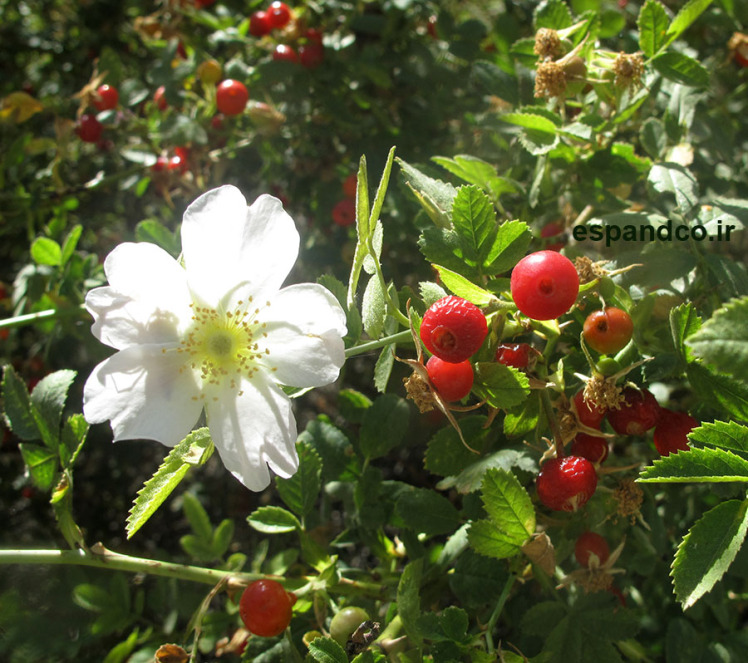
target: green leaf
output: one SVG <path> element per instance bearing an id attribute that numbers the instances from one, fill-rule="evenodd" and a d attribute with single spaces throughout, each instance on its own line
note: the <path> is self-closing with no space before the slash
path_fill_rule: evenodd
<path id="1" fill-rule="evenodd" d="M 31 410 L 31 404 L 29 394 L 26 386 L 11 366 L 7 365 L 4 369 L 2 385 L 2 395 L 4 410 L 4 418 L 7 425 L 16 436 L 23 440 L 35 440 L 40 439 L 41 435 Z"/>
<path id="2" fill-rule="evenodd" d="M 484 266 L 484 271 L 488 274 L 500 274 L 509 270 L 525 255 L 532 239 L 532 234 L 526 223 L 514 220 L 502 224 L 499 228 L 494 242 L 487 256 Z"/>
<path id="3" fill-rule="evenodd" d="M 666 46 L 667 42 L 667 34 L 670 23 L 668 15 L 662 4 L 657 0 L 648 0 L 641 9 L 637 20 L 637 24 L 639 29 L 639 45 L 644 54 L 648 57 L 652 57 Z"/>
<path id="4" fill-rule="evenodd" d="M 691 351 L 686 345 L 686 340 L 700 329 L 702 320 L 691 303 L 685 303 L 671 309 L 669 316 L 670 325 L 673 342 L 676 352 L 680 356 L 681 361 L 686 362 L 690 360 Z"/>
<path id="5" fill-rule="evenodd" d="M 497 199 L 504 193 L 514 193 L 519 190 L 517 184 L 498 175 L 495 166 L 476 157 L 468 155 L 458 155 L 451 159 L 444 157 L 433 157 L 432 160 L 447 170 L 470 184 L 476 185 L 484 191 Z"/>
<path id="6" fill-rule="evenodd" d="M 374 373 L 374 385 L 379 393 L 385 393 L 394 363 L 394 345 L 390 344 L 382 348 L 379 356 L 375 364 Z"/>
<path id="7" fill-rule="evenodd" d="M 62 251 L 60 245 L 55 241 L 49 238 L 41 237 L 33 241 L 30 250 L 32 259 L 39 265 L 56 266 L 60 266 L 62 259 Z"/>
<path id="8" fill-rule="evenodd" d="M 455 272 L 471 278 L 480 278 L 481 274 L 475 266 L 468 265 L 462 258 L 462 248 L 460 239 L 456 232 L 442 228 L 427 227 L 422 231 L 418 241 L 419 248 L 424 256 L 429 262 L 443 266 Z"/>
<path id="9" fill-rule="evenodd" d="M 294 531 L 301 531 L 301 525 L 296 516 L 282 507 L 272 506 L 263 506 L 255 510 L 247 519 L 248 524 L 256 530 L 263 533 L 270 534 L 288 533 Z"/>
<path id="10" fill-rule="evenodd" d="M 303 442 L 297 442 L 296 446 L 299 457 L 299 468 L 294 475 L 286 479 L 276 478 L 276 483 L 279 495 L 287 506 L 302 519 L 312 511 L 320 492 L 321 485 L 322 462 L 318 453 L 309 445 Z"/>
<path id="11" fill-rule="evenodd" d="M 404 399 L 392 393 L 388 393 L 378 397 L 364 414 L 360 437 L 360 443 L 361 451 L 368 460 L 383 456 L 402 442 L 408 427 L 410 416 L 410 408 Z"/>
<path id="12" fill-rule="evenodd" d="M 509 409 L 521 404 L 530 392 L 528 377 L 522 372 L 499 363 L 491 362 L 479 362 L 474 365 L 475 374 L 474 390 L 481 399 L 485 399 L 489 406 L 501 409 Z"/>
<path id="13" fill-rule="evenodd" d="M 347 452 L 350 448 L 351 444 L 347 436 L 339 429 L 328 422 L 317 419 L 309 422 L 306 428 L 299 436 L 298 442 L 306 444 L 315 449 L 322 461 L 322 477 L 325 482 L 339 478 L 347 466 Z M 369 401 L 368 408 L 371 404 Z M 366 408 L 362 408 L 363 412 Z"/>
<path id="14" fill-rule="evenodd" d="M 29 471 L 32 480 L 35 486 L 44 491 L 50 490 L 54 485 L 57 472 L 58 462 L 58 455 L 52 450 L 44 446 L 30 443 L 21 443 L 19 446 L 23 459 Z"/>
<path id="15" fill-rule="evenodd" d="M 713 449 L 693 448 L 687 451 L 680 451 L 656 460 L 641 472 L 639 482 L 659 482 L 678 483 L 691 482 L 748 482 L 748 460 L 741 457 L 729 451 L 717 448 Z"/>
<path id="16" fill-rule="evenodd" d="M 437 301 L 447 296 L 448 293 L 439 285 L 433 282 L 419 282 L 419 293 L 426 307 L 429 307 Z"/>
<path id="17" fill-rule="evenodd" d="M 61 250 L 61 263 L 63 266 L 68 263 L 76 248 L 83 229 L 82 225 L 76 224 L 70 231 L 64 241 Z"/>
<path id="18" fill-rule="evenodd" d="M 681 165 L 672 163 L 657 164 L 653 165 L 648 177 L 648 183 L 657 194 L 670 193 L 674 195 L 678 207 L 683 214 L 687 213 L 698 203 L 698 184 L 693 174 Z"/>
<path id="19" fill-rule="evenodd" d="M 342 647 L 336 641 L 331 638 L 325 637 L 318 637 L 311 641 L 308 646 L 309 652 L 313 660 L 322 663 L 348 663 L 349 659 Z"/>
<path id="20" fill-rule="evenodd" d="M 739 424 L 733 421 L 726 422 L 722 421 L 716 421 L 712 423 L 705 423 L 691 432 L 688 437 L 691 441 L 734 451 L 748 453 L 748 427 Z"/>
<path id="21" fill-rule="evenodd" d="M 222 559 L 231 544 L 235 529 L 234 521 L 228 518 L 221 521 L 214 531 L 212 539 L 212 549 L 215 558 Z"/>
<path id="22" fill-rule="evenodd" d="M 398 163 L 403 171 L 406 182 L 428 215 L 436 225 L 442 228 L 450 228 L 451 222 L 452 204 L 457 192 L 451 184 L 431 178 L 401 159 L 397 158 Z"/>
<path id="23" fill-rule="evenodd" d="M 468 538 L 470 546 L 479 554 L 498 559 L 502 559 L 512 557 L 521 553 L 521 545 L 518 545 L 513 537 L 500 529 L 490 520 L 484 519 L 475 521 L 472 523 L 468 532 Z"/>
<path id="24" fill-rule="evenodd" d="M 153 476 L 144 484 L 143 488 L 139 491 L 128 516 L 126 529 L 128 539 L 143 525 L 166 499 L 185 476 L 190 467 L 206 462 L 213 451 L 212 441 L 207 428 L 202 428 L 192 432 L 176 446 L 172 449 L 162 464 Z"/>
<path id="25" fill-rule="evenodd" d="M 60 370 L 46 376 L 39 381 L 30 396 L 30 402 L 32 406 L 32 413 L 35 417 L 39 431 L 42 433 L 42 441 L 52 449 L 57 449 L 60 432 L 60 424 L 62 413 L 69 389 L 76 376 L 76 372 L 71 370 Z"/>
<path id="26" fill-rule="evenodd" d="M 729 374 L 737 378 L 744 378 L 748 373 L 748 296 L 729 302 L 715 312 L 713 316 L 691 335 L 686 342 L 692 349 L 694 354 L 721 372 Z"/>
<path id="27" fill-rule="evenodd" d="M 659 118 L 651 117 L 645 120 L 642 124 L 639 131 L 639 138 L 642 145 L 648 154 L 654 159 L 658 159 L 665 149 L 667 145 L 667 137 L 664 124 Z"/>
<path id="28" fill-rule="evenodd" d="M 382 290 L 381 283 L 377 275 L 373 275 L 369 280 L 364 292 L 362 303 L 362 319 L 365 332 L 373 339 L 377 339 L 381 336 L 387 311 L 384 294 Z"/>
<path id="29" fill-rule="evenodd" d="M 563 0 L 547 0 L 539 4 L 534 13 L 533 19 L 536 32 L 541 28 L 548 28 L 556 30 L 560 30 L 571 26 L 573 22 L 571 12 L 566 4 Z"/>
<path id="30" fill-rule="evenodd" d="M 508 470 L 514 466 L 528 472 L 536 472 L 537 468 L 535 462 L 526 452 L 513 449 L 501 449 L 498 451 L 481 457 L 473 462 L 455 476 L 450 476 L 439 483 L 437 487 L 441 490 L 446 490 L 453 487 L 459 492 L 465 494 L 479 489 L 485 473 L 492 468 L 497 468 Z"/>
<path id="31" fill-rule="evenodd" d="M 89 428 L 89 425 L 82 414 L 73 414 L 68 417 L 63 426 L 60 440 L 61 442 L 59 449 L 60 458 L 63 468 L 69 468 L 73 466 L 82 447 L 86 439 Z"/>
<path id="32" fill-rule="evenodd" d="M 668 79 L 689 87 L 704 88 L 709 85 L 709 71 L 695 59 L 681 53 L 675 52 L 666 52 L 655 57 L 652 61 L 652 66 L 661 74 Z"/>
<path id="33" fill-rule="evenodd" d="M 689 0 L 680 10 L 668 27 L 666 44 L 670 44 L 680 36 L 706 9 L 712 2 L 712 0 Z"/>
<path id="34" fill-rule="evenodd" d="M 484 476 L 481 488 L 481 497 L 485 510 L 493 524 L 510 537 L 520 546 L 535 532 L 535 513 L 530 496 L 511 472 L 501 469 L 489 469 Z"/>
<path id="35" fill-rule="evenodd" d="M 194 534 L 204 543 L 211 544 L 213 537 L 213 528 L 208 515 L 206 511 L 196 496 L 188 492 L 183 495 L 183 510 Z"/>
<path id="36" fill-rule="evenodd" d="M 397 591 L 397 609 L 405 631 L 409 637 L 419 647 L 422 641 L 422 636 L 418 628 L 417 623 L 421 613 L 420 596 L 420 586 L 422 574 L 423 560 L 419 559 L 406 564 L 401 575 Z"/>
<path id="37" fill-rule="evenodd" d="M 497 300 L 496 296 L 490 292 L 478 286 L 459 274 L 439 265 L 433 265 L 445 286 L 454 294 L 478 306 L 485 306 Z"/>
<path id="38" fill-rule="evenodd" d="M 744 382 L 730 377 L 713 373 L 705 367 L 696 363 L 690 363 L 687 368 L 687 376 L 695 393 L 699 394 L 704 401 L 715 407 L 723 410 L 739 420 L 748 421 L 748 388 Z"/>
<path id="39" fill-rule="evenodd" d="M 459 513 L 450 501 L 443 496 L 430 489 L 422 488 L 414 488 L 402 492 L 395 505 L 398 515 L 402 518 L 406 525 L 417 533 L 421 533 L 431 536 L 453 532 L 459 524 Z"/>
<path id="40" fill-rule="evenodd" d="M 379 218 L 384 201 L 390 178 L 392 166 L 394 161 L 395 147 L 391 147 L 385 165 L 382 176 L 380 180 L 371 209 L 370 216 L 370 227 L 375 229 L 375 225 Z"/>
<path id="41" fill-rule="evenodd" d="M 484 262 L 496 235 L 497 229 L 496 215 L 491 201 L 476 185 L 460 186 L 453 201 L 452 216 L 452 222 L 455 232 L 459 235 L 462 252 L 462 258 L 471 265 L 480 267 Z"/>
<path id="42" fill-rule="evenodd" d="M 457 432 L 452 426 L 446 426 L 437 432 L 429 442 L 424 461 L 424 465 L 427 470 L 440 476 L 451 476 L 457 474 L 472 463 L 475 459 L 475 454 L 465 447 L 461 441 Z M 487 446 L 489 431 L 483 427 L 487 417 L 480 415 L 471 415 L 460 419 L 460 426 L 464 437 L 470 446 L 480 452 Z"/>
<path id="43" fill-rule="evenodd" d="M 559 138 L 556 124 L 547 117 L 534 113 L 517 112 L 500 115 L 498 119 L 522 128 L 520 136 L 523 147 L 536 156 L 548 153 L 558 144 Z"/>
<path id="44" fill-rule="evenodd" d="M 173 256 L 177 256 L 181 249 L 179 241 L 169 229 L 157 220 L 150 219 L 139 222 L 136 226 L 135 231 L 136 241 L 153 243 L 166 251 Z"/>
<path id="45" fill-rule="evenodd" d="M 692 606 L 720 580 L 737 555 L 748 531 L 748 500 L 729 500 L 718 505 L 707 512 L 693 525 L 679 546 L 673 564 L 671 574 L 673 578 L 676 597 L 681 603 L 684 610 Z"/>

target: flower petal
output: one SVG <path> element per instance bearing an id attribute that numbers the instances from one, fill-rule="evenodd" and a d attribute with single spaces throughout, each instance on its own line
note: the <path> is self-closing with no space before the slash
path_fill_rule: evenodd
<path id="1" fill-rule="evenodd" d="M 325 385 L 335 381 L 345 360 L 343 337 L 347 333 L 345 313 L 330 291 L 318 284 L 300 284 L 284 288 L 273 297 L 263 320 L 267 337 L 264 343 L 270 355 L 262 362 L 273 370 L 273 377 L 282 384 L 297 387 L 313 387 Z"/>
<path id="2" fill-rule="evenodd" d="M 120 351 L 96 366 L 85 385 L 83 411 L 88 423 L 100 423 L 110 419 L 115 441 L 126 439 L 154 439 L 168 446 L 174 446 L 188 434 L 198 419 L 203 404 L 199 398 L 200 390 L 191 370 L 182 370 L 185 358 L 175 351 L 164 351 L 164 346 L 151 345 L 147 346 L 134 346 Z"/>
<path id="3" fill-rule="evenodd" d="M 119 293 L 110 287 L 106 286 L 90 290 L 86 297 L 86 307 L 94 318 L 91 333 L 102 342 L 117 349 L 121 349 L 134 345 L 179 343 L 180 327 L 185 326 L 179 320 L 189 315 L 190 309 L 186 308 L 185 313 L 181 316 L 157 306 L 150 302 L 132 299 Z"/>
<path id="4" fill-rule="evenodd" d="M 298 255 L 299 235 L 291 218 L 284 210 L 280 201 L 270 195 L 262 195 L 249 207 L 238 188 L 228 185 L 208 192 L 191 204 L 185 212 L 182 228 L 182 245 L 190 286 L 195 294 L 206 304 L 214 306 L 240 283 L 247 282 L 247 293 L 263 298 L 278 290 L 290 271 Z"/>
<path id="5" fill-rule="evenodd" d="M 176 342 L 180 331 L 190 322 L 191 314 L 190 304 L 191 300 L 184 269 L 167 253 L 155 245 L 147 243 L 124 243 L 115 248 L 106 259 L 104 266 L 110 285 L 91 290 L 86 297 L 86 307 L 94 318 L 92 333 L 102 342 L 119 349 L 135 344 Z"/>
<path id="6" fill-rule="evenodd" d="M 206 405 L 209 428 L 213 441 L 226 468 L 250 490 L 261 491 L 270 484 L 269 466 L 279 476 L 286 478 L 292 475 L 298 468 L 298 458 L 295 447 L 297 434 L 295 421 L 290 400 L 279 388 L 268 380 L 263 380 L 258 375 L 251 381 L 242 381 L 240 395 L 226 387 L 216 400 L 210 400 Z"/>

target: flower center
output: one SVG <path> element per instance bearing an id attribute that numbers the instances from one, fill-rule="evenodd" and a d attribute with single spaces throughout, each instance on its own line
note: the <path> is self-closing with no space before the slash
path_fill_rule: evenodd
<path id="1" fill-rule="evenodd" d="M 248 302 L 238 301 L 234 310 L 224 311 L 192 304 L 193 313 L 192 323 L 181 342 L 178 351 L 188 354 L 187 366 L 198 372 L 204 387 L 217 386 L 228 383 L 231 388 L 238 388 L 240 378 L 251 379 L 260 367 L 260 360 L 269 355 L 269 350 L 260 348 L 260 340 L 267 335 L 264 329 L 267 325 L 256 320 L 261 308 L 250 308 L 252 301 L 251 296 Z"/>

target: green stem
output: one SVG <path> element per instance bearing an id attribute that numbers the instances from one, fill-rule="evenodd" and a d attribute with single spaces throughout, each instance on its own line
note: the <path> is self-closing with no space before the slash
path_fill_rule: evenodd
<path id="1" fill-rule="evenodd" d="M 412 340 L 412 334 L 409 329 L 374 341 L 368 342 L 346 349 L 345 353 L 346 359 L 354 356 L 378 349 L 391 344 L 409 340 Z"/>
<path id="2" fill-rule="evenodd" d="M 34 313 L 26 314 L 0 320 L 0 329 L 7 328 L 18 327 L 22 326 L 59 318 L 76 316 L 85 311 L 85 307 L 82 305 L 78 307 L 45 310 Z"/>
<path id="3" fill-rule="evenodd" d="M 488 622 L 485 634 L 486 636 L 486 641 L 489 653 L 493 653 L 495 649 L 493 641 L 492 632 L 500 616 L 504 606 L 508 598 L 510 592 L 517 578 L 512 574 L 510 574 L 505 584 L 500 596 Z"/>
<path id="4" fill-rule="evenodd" d="M 80 550 L 0 550 L 0 565 L 9 564 L 74 565 L 147 574 L 197 582 L 214 585 L 224 578 L 229 576 L 249 582 L 266 577 L 262 574 L 237 573 L 134 557 L 113 552 L 98 544 L 92 547 L 92 553 Z"/>

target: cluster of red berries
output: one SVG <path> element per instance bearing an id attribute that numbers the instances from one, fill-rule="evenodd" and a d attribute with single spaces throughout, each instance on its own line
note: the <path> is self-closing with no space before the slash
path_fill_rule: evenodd
<path id="1" fill-rule="evenodd" d="M 356 218 L 356 211 L 355 202 L 357 191 L 357 175 L 353 173 L 346 177 L 342 186 L 344 198 L 337 203 L 332 210 L 332 219 L 335 224 L 342 227 L 347 227 L 355 224 Z"/>
<path id="2" fill-rule="evenodd" d="M 176 147 L 173 154 L 169 156 L 165 155 L 159 156 L 156 162 L 152 167 L 153 173 L 160 173 L 183 174 L 187 172 L 189 168 L 189 150 L 185 147 Z"/>
<path id="3" fill-rule="evenodd" d="M 657 450 L 663 456 L 689 448 L 687 436 L 700 423 L 685 412 L 677 412 L 661 407 L 650 391 L 627 386 L 622 392 L 623 400 L 620 409 L 612 409 L 602 412 L 591 406 L 584 400 L 582 390 L 572 399 L 579 423 L 599 431 L 605 418 L 618 435 L 633 436 L 642 435 L 654 428 L 654 443 Z M 594 494 L 597 484 L 597 466 L 606 460 L 609 450 L 606 438 L 579 432 L 572 443 L 569 456 L 549 460 L 542 465 L 536 484 L 539 498 L 544 505 L 554 510 L 573 511 L 584 505 Z"/>
<path id="4" fill-rule="evenodd" d="M 92 143 L 99 143 L 103 132 L 104 126 L 93 113 L 84 113 L 79 119 L 76 127 L 76 131 L 80 139 L 85 142 Z M 91 98 L 91 102 L 95 109 L 99 112 L 115 109 L 119 102 L 119 93 L 116 87 L 108 84 L 102 84 L 97 89 Z"/>
<path id="5" fill-rule="evenodd" d="M 425 313 L 420 328 L 420 338 L 429 352 L 433 355 L 426 364 L 429 379 L 436 390 L 447 401 L 459 401 L 470 393 L 474 380 L 474 372 L 469 360 L 480 348 L 488 333 L 487 321 L 480 309 L 466 300 L 456 296 L 447 296 L 434 303 Z"/>
<path id="6" fill-rule="evenodd" d="M 324 50 L 321 33 L 312 27 L 305 31 L 297 48 L 285 43 L 278 44 L 273 53 L 274 60 L 298 63 L 308 68 L 318 67 L 324 59 Z M 293 21 L 293 13 L 286 3 L 276 0 L 265 10 L 258 10 L 250 16 L 249 33 L 257 37 L 263 37 L 278 29 L 286 28 Z"/>

